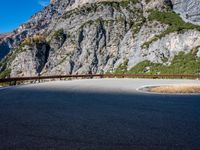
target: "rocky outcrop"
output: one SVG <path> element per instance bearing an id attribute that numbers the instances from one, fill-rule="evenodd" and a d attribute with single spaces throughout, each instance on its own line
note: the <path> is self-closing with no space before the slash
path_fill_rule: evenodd
<path id="1" fill-rule="evenodd" d="M 196 24 L 200 25 L 200 0 L 172 0 L 173 8 L 174 11 L 180 14 L 182 18 L 186 21 L 189 21 L 195 24 Z"/>
<path id="2" fill-rule="evenodd" d="M 126 59 L 124 52 L 125 51 L 121 45 L 128 33 L 129 34 L 134 34 L 131 30 L 132 25 L 136 23 L 141 22 L 143 18 L 141 13 L 142 5 L 134 5 L 130 2 L 129 9 L 139 13 L 132 13 L 127 10 L 121 3 L 97 3 L 95 4 L 88 4 L 76 11 L 76 15 L 69 17 L 73 13 L 69 12 L 64 15 L 54 26 L 56 30 L 64 29 L 62 31 L 66 34 L 67 38 L 62 47 L 56 51 L 50 52 L 50 56 L 45 68 L 44 69 L 44 73 L 46 72 L 54 74 L 61 73 L 65 74 L 68 73 L 89 73 L 106 72 L 113 69 L 116 65 L 122 62 Z M 56 49 L 54 45 L 50 46 Z M 129 50 L 126 50 L 127 56 Z"/>
<path id="3" fill-rule="evenodd" d="M 0 59 L 1 59 L 8 54 L 10 50 L 9 43 L 10 42 L 3 41 L 1 42 L 0 43 Z"/>
<path id="4" fill-rule="evenodd" d="M 200 44 L 200 31 L 192 30 L 190 30 L 181 34 L 176 33 L 172 33 L 159 40 L 155 41 L 153 44 L 152 43 L 148 49 L 148 51 L 144 51 L 144 55 L 146 55 L 146 60 L 150 60 L 152 62 L 158 63 L 162 63 L 164 58 L 168 58 L 172 60 L 176 54 L 177 55 L 180 51 L 188 53 L 189 52 L 194 48 L 199 46 Z"/>
<path id="5" fill-rule="evenodd" d="M 167 31 L 169 25 L 153 20 L 148 19 L 151 10 L 165 11 L 173 7 L 174 10 L 179 10 L 175 6 L 175 1 L 165 0 L 142 1 L 132 0 L 125 1 L 121 0 L 111 1 L 107 0 L 85 1 L 79 0 L 59 0 L 52 1 L 51 5 L 40 12 L 34 15 L 31 19 L 14 31 L 15 33 L 12 37 L 12 43 L 10 44 L 13 49 L 1 63 L 5 67 L 0 67 L 1 72 L 6 68 L 11 68 L 11 76 L 34 76 L 39 74 L 43 75 L 72 74 L 83 74 L 111 72 L 117 68 L 121 64 L 128 61 L 128 70 L 138 63 L 145 60 L 149 60 L 156 63 L 163 63 L 163 59 L 167 59 L 169 64 L 175 55 L 182 51 L 188 52 L 192 49 L 200 46 L 200 32 L 194 29 L 188 29 L 183 32 L 171 32 L 155 40 L 151 40 Z M 32 37 L 35 35 L 41 35 L 45 37 L 41 42 L 40 39 L 24 41 L 28 37 Z M 144 47 L 145 43 L 149 41 L 153 41 L 149 43 L 148 47 Z"/>
<path id="6" fill-rule="evenodd" d="M 65 11 L 66 8 L 71 7 L 72 4 L 74 4 L 74 1 L 72 0 L 55 0 L 57 1 L 52 1 L 52 3 L 39 12 L 35 14 L 26 22 L 21 25 L 16 29 L 13 31 L 11 36 L 3 38 L 5 39 L 3 40 L 7 42 L 0 43 L 0 52 L 2 52 L 0 58 L 0 60 L 8 54 L 8 52 L 13 51 L 11 50 L 15 48 L 27 37 L 31 37 L 37 34 L 44 34 L 45 32 L 48 28 L 51 23 L 55 21 L 58 17 L 62 16 Z M 8 42 L 8 41 L 12 41 L 13 42 Z"/>
<path id="7" fill-rule="evenodd" d="M 39 75 L 43 69 L 47 61 L 49 54 L 49 52 L 50 48 L 48 44 L 44 42 L 39 42 L 41 43 L 33 43 L 32 45 L 28 45 L 22 46 L 20 50 L 14 60 L 12 61 L 11 66 L 12 69 L 11 76 L 26 76 Z"/>
<path id="8" fill-rule="evenodd" d="M 9 53 L 12 46 L 13 41 L 11 37 L 12 35 L 12 33 L 6 33 L 4 34 L 0 34 L 0 60 Z"/>

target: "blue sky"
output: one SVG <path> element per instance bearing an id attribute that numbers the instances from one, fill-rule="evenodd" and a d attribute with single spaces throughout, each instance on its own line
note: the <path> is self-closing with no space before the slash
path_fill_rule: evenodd
<path id="1" fill-rule="evenodd" d="M 28 20 L 33 14 L 40 10 L 46 5 L 48 5 L 48 4 L 50 0 L 2 0 L 0 6 L 0 33 L 12 31 L 14 29 L 24 22 Z"/>

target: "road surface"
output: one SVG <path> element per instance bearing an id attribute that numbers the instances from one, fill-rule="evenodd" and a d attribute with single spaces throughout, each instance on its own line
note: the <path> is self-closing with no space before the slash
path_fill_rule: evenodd
<path id="1" fill-rule="evenodd" d="M 96 79 L 94 80 L 60 81 L 20 86 L 8 88 L 0 88 L 0 150 L 134 150 L 170 150 L 174 149 L 179 150 L 192 150 L 199 149 L 200 145 L 200 95 L 169 95 L 151 94 L 139 92 L 136 89 L 145 85 L 176 84 L 200 84 L 200 81 L 190 80 L 155 80 L 133 79 Z"/>

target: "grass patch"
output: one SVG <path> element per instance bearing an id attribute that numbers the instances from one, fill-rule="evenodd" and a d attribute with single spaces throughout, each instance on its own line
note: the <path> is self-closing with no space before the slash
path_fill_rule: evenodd
<path id="1" fill-rule="evenodd" d="M 139 63 L 135 66 L 129 70 L 127 70 L 127 63 L 124 63 L 119 66 L 116 70 L 115 73 L 119 73 L 138 74 L 167 74 L 171 75 L 176 74 L 199 74 L 200 72 L 200 58 L 196 56 L 196 51 L 192 51 L 188 53 L 181 52 L 177 55 L 175 56 L 170 65 L 164 65 L 160 63 L 153 63 L 147 60 Z"/>
<path id="2" fill-rule="evenodd" d="M 114 73 L 118 74 L 122 74 L 127 72 L 128 60 L 128 59 L 123 62 L 125 63 L 120 64 L 117 68 Z"/>

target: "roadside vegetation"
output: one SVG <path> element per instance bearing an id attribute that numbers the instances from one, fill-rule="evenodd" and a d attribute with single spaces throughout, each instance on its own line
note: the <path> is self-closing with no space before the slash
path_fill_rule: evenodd
<path id="1" fill-rule="evenodd" d="M 0 73 L 0 79 L 5 78 L 10 76 L 11 70 L 12 69 L 8 69 L 6 70 L 5 70 L 1 72 Z M 2 87 L 11 85 L 13 83 L 0 83 L 0 88 L 2 85 Z"/>
<path id="2" fill-rule="evenodd" d="M 188 53 L 181 52 L 173 58 L 173 60 L 168 64 L 169 63 L 164 64 L 158 63 L 153 63 L 147 60 L 142 62 L 141 62 L 129 70 L 127 70 L 127 68 L 126 64 L 128 64 L 127 62 L 123 64 L 122 64 L 116 69 L 115 73 L 119 73 L 138 74 L 199 74 L 200 72 L 200 58 L 198 57 L 197 56 L 195 51 L 192 51 Z"/>
<path id="3" fill-rule="evenodd" d="M 4 70 L 3 72 L 0 72 L 0 78 L 5 78 L 10 76 L 11 70 L 12 69 L 6 69 L 8 70 Z"/>
<path id="4" fill-rule="evenodd" d="M 128 60 L 125 60 L 123 64 L 120 64 L 116 70 L 115 71 L 116 74 L 122 74 L 127 72 Z"/>

